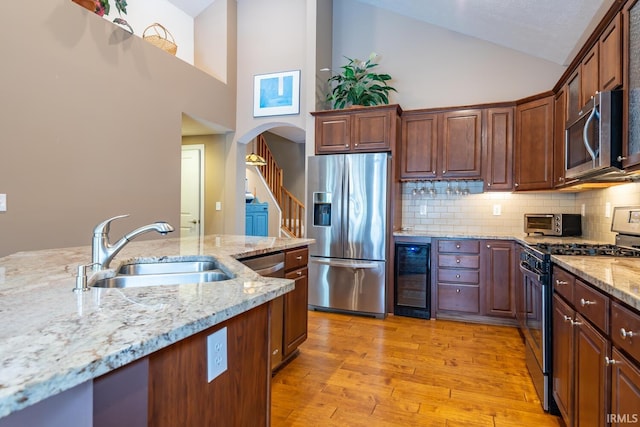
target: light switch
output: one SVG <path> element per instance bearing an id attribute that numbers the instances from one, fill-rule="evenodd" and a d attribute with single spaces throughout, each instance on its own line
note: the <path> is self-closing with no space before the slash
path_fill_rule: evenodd
<path id="1" fill-rule="evenodd" d="M 493 207 L 493 215 L 496 216 L 500 216 L 501 214 L 501 205 L 499 204 L 494 204 Z"/>
<path id="2" fill-rule="evenodd" d="M 221 209 L 221 203 L 222 202 L 219 201 L 215 202 L 215 209 L 216 211 L 220 211 Z"/>
<path id="3" fill-rule="evenodd" d="M 427 205 L 420 205 L 419 210 L 419 214 L 422 216 L 426 216 L 427 214 Z"/>
<path id="4" fill-rule="evenodd" d="M 0 212 L 4 212 L 7 211 L 7 195 L 5 194 L 0 194 Z"/>

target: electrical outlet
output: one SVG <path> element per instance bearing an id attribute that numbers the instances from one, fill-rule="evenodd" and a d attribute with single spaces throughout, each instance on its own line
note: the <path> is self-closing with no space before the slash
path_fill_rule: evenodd
<path id="1" fill-rule="evenodd" d="M 585 204 L 581 204 L 581 216 L 584 217 L 586 216 L 586 211 Z"/>
<path id="2" fill-rule="evenodd" d="M 605 211 L 604 215 L 607 219 L 608 218 L 611 216 L 611 204 L 610 202 L 606 202 L 605 207 Z"/>
<path id="3" fill-rule="evenodd" d="M 220 211 L 221 209 L 221 203 L 222 202 L 219 201 L 215 202 L 215 209 L 216 211 Z"/>
<path id="4" fill-rule="evenodd" d="M 0 212 L 4 212 L 7 211 L 7 195 L 5 194 L 0 194 Z"/>
<path id="5" fill-rule="evenodd" d="M 210 382 L 227 370 L 227 328 L 225 327 L 220 330 L 212 334 L 207 337 L 207 370 L 208 382 Z"/>
<path id="6" fill-rule="evenodd" d="M 419 210 L 419 214 L 422 216 L 426 216 L 427 214 L 427 206 L 425 205 L 420 205 Z"/>
<path id="7" fill-rule="evenodd" d="M 494 204 L 493 207 L 493 215 L 496 216 L 500 216 L 501 214 L 501 205 L 499 204 Z"/>

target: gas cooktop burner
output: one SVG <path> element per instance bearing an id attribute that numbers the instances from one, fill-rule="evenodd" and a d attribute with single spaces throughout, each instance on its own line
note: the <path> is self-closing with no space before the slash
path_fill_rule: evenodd
<path id="1" fill-rule="evenodd" d="M 569 244 L 547 243 L 539 243 L 535 245 L 538 250 L 546 254 L 555 255 L 569 255 L 592 256 L 604 256 L 627 257 L 640 257 L 640 250 L 631 249 L 609 244 L 587 244 L 575 243 Z"/>

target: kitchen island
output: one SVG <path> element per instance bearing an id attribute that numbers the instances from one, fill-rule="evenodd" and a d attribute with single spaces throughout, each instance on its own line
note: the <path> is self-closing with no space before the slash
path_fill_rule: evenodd
<path id="1" fill-rule="evenodd" d="M 113 275 L 120 264 L 132 262 L 151 262 L 164 259 L 197 259 L 211 255 L 232 279 L 209 283 L 114 289 L 91 288 L 88 292 L 73 292 L 77 267 L 91 262 L 91 247 L 80 247 L 17 253 L 0 259 L 0 312 L 4 325 L 0 338 L 0 426 L 3 417 L 69 390 L 123 367 L 217 325 L 246 313 L 292 290 L 293 280 L 260 277 L 235 259 L 310 245 L 314 240 L 240 236 L 212 236 L 201 239 L 172 238 L 129 243 L 112 262 L 111 269 L 96 274 Z"/>

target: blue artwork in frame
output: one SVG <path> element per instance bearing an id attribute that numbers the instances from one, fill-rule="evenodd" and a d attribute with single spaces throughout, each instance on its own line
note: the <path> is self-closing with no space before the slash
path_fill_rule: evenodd
<path id="1" fill-rule="evenodd" d="M 299 114 L 300 69 L 294 71 L 290 71 L 259 75 L 254 76 L 254 117 L 284 115 Z"/>

